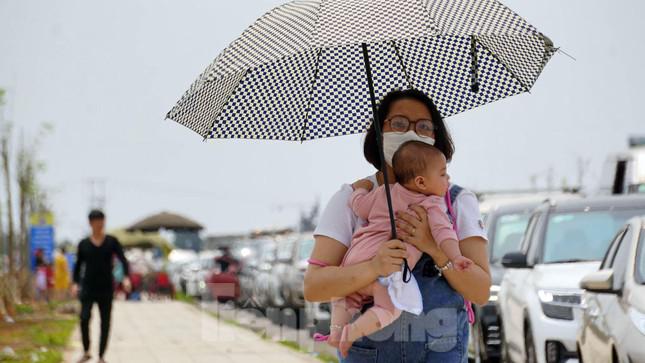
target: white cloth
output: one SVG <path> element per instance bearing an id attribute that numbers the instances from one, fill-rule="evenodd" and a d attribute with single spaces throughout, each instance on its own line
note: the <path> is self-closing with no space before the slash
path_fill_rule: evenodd
<path id="1" fill-rule="evenodd" d="M 415 314 L 416 315 L 420 315 L 423 310 L 423 301 L 419 286 L 414 275 L 410 274 L 410 279 L 407 283 L 403 282 L 402 274 L 401 270 L 388 276 L 379 278 L 379 283 L 388 288 L 388 293 L 393 304 L 397 309 Z"/>

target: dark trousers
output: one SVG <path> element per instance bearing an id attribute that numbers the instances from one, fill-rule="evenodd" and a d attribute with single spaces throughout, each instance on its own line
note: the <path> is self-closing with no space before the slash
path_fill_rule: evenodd
<path id="1" fill-rule="evenodd" d="M 107 294 L 81 294 L 81 304 L 80 321 L 83 347 L 85 352 L 88 352 L 90 348 L 90 341 L 89 326 L 93 304 L 96 302 L 99 308 L 101 322 L 100 327 L 100 334 L 99 357 L 103 357 L 104 354 L 107 347 L 110 325 L 112 302 L 113 297 L 111 293 Z"/>

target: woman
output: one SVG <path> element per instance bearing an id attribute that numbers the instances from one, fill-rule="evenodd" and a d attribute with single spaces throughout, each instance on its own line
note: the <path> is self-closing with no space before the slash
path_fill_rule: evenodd
<path id="1" fill-rule="evenodd" d="M 304 283 L 305 298 L 310 301 L 328 301 L 333 298 L 347 296 L 379 278 L 400 270 L 405 254 L 404 246 L 401 240 L 414 245 L 425 254 L 412 270 L 423 296 L 423 313 L 418 316 L 404 312 L 397 321 L 378 332 L 355 342 L 344 362 L 467 362 L 468 316 L 463 299 L 479 304 L 485 304 L 489 299 L 490 279 L 487 252 L 487 242 L 475 195 L 465 189 L 453 200 L 454 212 L 462 254 L 475 262 L 471 269 L 459 272 L 451 268 L 447 257 L 437 246 L 431 235 L 426 213 L 421 207 L 413 206 L 414 214 L 404 213 L 397 215 L 397 234 L 400 240 L 391 240 L 384 244 L 370 261 L 350 266 L 339 267 L 356 227 L 363 223 L 352 212 L 347 203 L 352 190 L 351 185 L 343 185 L 329 202 L 314 233 L 315 243 Z M 414 90 L 392 91 L 381 102 L 378 112 L 379 119 L 383 121 L 383 135 L 386 142 L 386 160 L 396 147 L 391 141 L 407 131 L 412 131 L 422 138 L 429 137 L 435 140 L 434 144 L 450 160 L 454 151 L 452 141 L 441 116 L 433 102 L 422 92 Z M 368 129 L 364 146 L 365 159 L 378 169 L 380 165 L 374 127 Z M 367 179 L 382 186 L 383 174 L 378 172 Z M 391 166 L 387 166 L 388 179 L 392 182 L 394 178 Z M 402 144 L 406 140 L 398 137 Z"/>

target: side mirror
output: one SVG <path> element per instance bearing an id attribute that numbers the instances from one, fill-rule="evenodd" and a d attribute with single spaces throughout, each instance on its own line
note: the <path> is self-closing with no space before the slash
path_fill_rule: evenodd
<path id="1" fill-rule="evenodd" d="M 519 251 L 517 252 L 509 252 L 503 256 L 501 262 L 504 267 L 509 268 L 529 268 L 526 255 Z"/>
<path id="2" fill-rule="evenodd" d="M 614 278 L 612 269 L 603 269 L 586 275 L 583 277 L 579 285 L 581 288 L 591 292 L 604 293 L 618 293 L 613 288 L 613 282 Z"/>

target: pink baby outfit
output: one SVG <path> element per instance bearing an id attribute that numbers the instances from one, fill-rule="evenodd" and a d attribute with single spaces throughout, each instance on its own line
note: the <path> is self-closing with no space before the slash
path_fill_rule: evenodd
<path id="1" fill-rule="evenodd" d="M 354 234 L 349 248 L 341 264 L 343 266 L 352 265 L 369 260 L 374 256 L 382 244 L 390 239 L 391 235 L 389 215 L 384 185 L 370 191 L 359 188 L 353 192 L 349 202 L 352 209 L 357 216 L 367 221 L 366 225 L 359 228 Z M 409 205 L 421 205 L 427 212 L 432 234 L 437 243 L 449 239 L 458 239 L 445 210 L 444 198 L 437 196 L 428 196 L 411 191 L 397 183 L 390 186 L 394 212 L 409 211 Z M 382 326 L 388 325 L 400 315 L 400 305 L 395 302 L 391 301 L 392 296 L 388 294 L 388 288 L 377 281 L 343 299 L 347 309 L 361 309 L 360 303 L 370 296 L 374 296 L 374 305 L 371 309 L 377 315 Z M 415 246 L 405 243 L 408 255 L 408 264 L 412 270 L 422 254 Z"/>
<path id="2" fill-rule="evenodd" d="M 380 186 L 370 192 L 365 189 L 358 189 L 353 192 L 349 202 L 352 209 L 357 216 L 368 222 L 368 224 L 358 229 L 353 235 L 350 247 L 343 259 L 343 265 L 353 265 L 371 259 L 376 253 L 381 244 L 389 240 L 391 235 L 390 222 L 384 186 Z M 417 204 L 425 208 L 427 212 L 431 231 L 436 242 L 439 243 L 447 239 L 457 240 L 456 234 L 448 217 L 445 212 L 444 198 L 437 196 L 428 196 L 411 191 L 397 183 L 390 186 L 394 212 L 410 211 L 408 206 Z M 413 246 L 407 244 L 410 255 L 408 261 L 411 270 L 415 264 L 421 256 L 421 252 Z"/>

